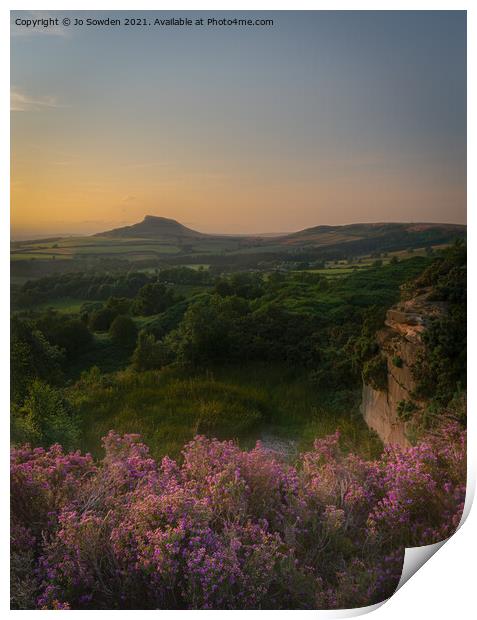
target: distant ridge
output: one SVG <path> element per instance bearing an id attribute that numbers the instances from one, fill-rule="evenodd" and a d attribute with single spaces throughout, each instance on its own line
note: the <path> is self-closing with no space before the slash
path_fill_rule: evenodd
<path id="1" fill-rule="evenodd" d="M 212 241 L 222 239 L 253 242 L 255 246 L 279 245 L 284 247 L 289 246 L 331 246 L 382 239 L 391 240 L 398 236 L 407 236 L 410 240 L 418 238 L 423 241 L 434 239 L 436 243 L 446 241 L 453 236 L 460 237 L 465 237 L 466 231 L 466 225 L 439 223 L 360 223 L 336 226 L 328 225 L 321 225 L 304 229 L 298 232 L 279 235 L 226 235 L 202 233 L 187 227 L 175 220 L 158 216 L 146 215 L 141 222 L 128 226 L 122 227 L 99 233 L 92 236 L 125 239 L 146 239 L 162 241 L 187 242 L 195 239 Z"/>
<path id="2" fill-rule="evenodd" d="M 321 225 L 304 229 L 300 231 L 286 235 L 280 238 L 281 243 L 288 245 L 317 243 L 328 245 L 328 242 L 349 242 L 360 239 L 369 239 L 399 235 L 407 235 L 424 237 L 428 235 L 450 235 L 454 234 L 459 237 L 465 236 L 466 226 L 458 224 L 438 223 L 404 223 L 379 222 L 375 223 L 359 223 L 337 226 Z"/>

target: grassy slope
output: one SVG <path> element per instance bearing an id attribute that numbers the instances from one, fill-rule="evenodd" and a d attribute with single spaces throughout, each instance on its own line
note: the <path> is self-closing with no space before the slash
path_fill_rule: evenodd
<path id="1" fill-rule="evenodd" d="M 120 373 L 102 386 L 97 384 L 84 389 L 80 387 L 70 389 L 71 396 L 78 404 L 83 421 L 83 449 L 100 454 L 99 438 L 113 428 L 118 431 L 140 433 L 157 458 L 164 455 L 177 456 L 184 443 L 191 439 L 196 432 L 206 432 L 206 427 L 201 426 L 203 417 L 213 413 L 225 420 L 226 430 L 219 425 L 208 433 L 223 438 L 237 439 L 247 448 L 260 438 L 264 429 L 282 438 L 298 440 L 300 449 L 310 448 L 313 438 L 334 432 L 338 428 L 342 433 L 344 447 L 371 457 L 379 452 L 380 443 L 367 428 L 354 405 L 334 402 L 313 388 L 302 373 L 279 364 L 254 364 L 218 368 L 191 375 L 171 369 L 140 374 Z M 231 432 L 230 425 L 237 430 Z"/>

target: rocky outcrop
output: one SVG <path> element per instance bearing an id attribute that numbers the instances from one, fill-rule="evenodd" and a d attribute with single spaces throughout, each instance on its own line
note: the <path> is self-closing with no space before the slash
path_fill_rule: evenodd
<path id="1" fill-rule="evenodd" d="M 412 396 L 415 385 L 412 373 L 412 368 L 424 346 L 422 336 L 431 318 L 445 311 L 444 304 L 429 301 L 430 290 L 426 290 L 417 296 L 394 307 L 387 312 L 384 328 L 377 333 L 377 341 L 387 366 L 387 389 L 378 390 L 365 383 L 363 387 L 361 410 L 364 418 L 369 427 L 375 430 L 384 444 L 397 444 L 403 447 L 410 446 L 410 423 L 404 421 L 398 414 L 399 403 L 411 403 L 419 409 L 425 404 Z"/>

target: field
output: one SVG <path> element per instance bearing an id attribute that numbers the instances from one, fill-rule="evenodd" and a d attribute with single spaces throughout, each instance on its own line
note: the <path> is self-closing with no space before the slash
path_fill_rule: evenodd
<path id="1" fill-rule="evenodd" d="M 66 297 L 36 304 L 31 308 L 34 310 L 40 312 L 51 309 L 66 314 L 74 314 L 79 313 L 81 307 L 85 301 L 84 299 L 78 299 Z"/>
<path id="2" fill-rule="evenodd" d="M 11 253 L 11 260 L 14 261 L 40 260 L 44 261 L 49 260 L 64 260 L 72 258 L 70 255 L 59 252 L 51 251 L 45 252 L 25 250 L 17 252 L 15 251 Z"/>
<path id="3" fill-rule="evenodd" d="M 54 242 L 42 243 L 34 242 L 16 243 L 11 253 L 12 260 L 47 259 L 56 258 L 61 259 L 85 256 L 94 257 L 109 255 L 114 257 L 126 254 L 132 259 L 149 255 L 155 256 L 162 254 L 177 254 L 180 250 L 179 246 L 168 243 L 148 242 L 142 239 L 122 241 L 107 239 L 86 237 L 88 238 L 70 238 L 60 239 Z"/>

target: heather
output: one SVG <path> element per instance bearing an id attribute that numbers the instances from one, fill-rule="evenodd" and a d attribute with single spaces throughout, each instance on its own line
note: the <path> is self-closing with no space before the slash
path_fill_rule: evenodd
<path id="1" fill-rule="evenodd" d="M 250 451 L 243 450 L 233 441 L 221 441 L 199 435 L 186 445 L 179 459 L 154 460 L 138 435 L 121 435 L 111 431 L 104 439 L 104 457 L 100 460 L 53 445 L 49 448 L 13 447 L 11 457 L 12 549 L 12 606 L 16 608 L 67 609 L 197 609 L 338 608 L 368 605 L 391 596 L 401 574 L 404 547 L 434 543 L 451 535 L 460 521 L 465 495 L 465 431 L 455 422 L 448 420 L 410 449 L 387 446 L 379 460 L 368 460 L 340 449 L 338 433 L 320 439 L 293 464 L 258 442 Z"/>

